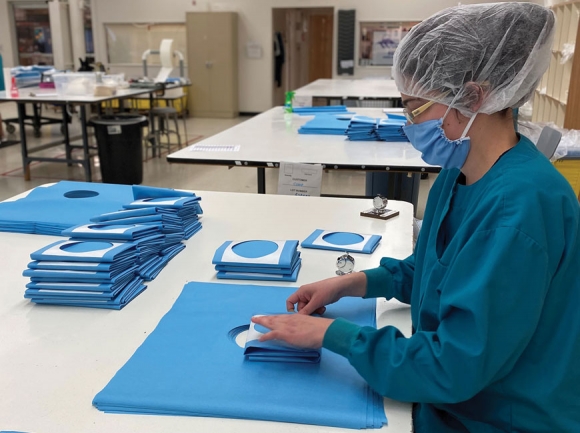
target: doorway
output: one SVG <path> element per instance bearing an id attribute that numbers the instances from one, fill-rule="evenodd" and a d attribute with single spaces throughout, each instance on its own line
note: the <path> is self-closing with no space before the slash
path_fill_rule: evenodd
<path id="1" fill-rule="evenodd" d="M 13 35 L 15 58 L 16 64 L 21 66 L 38 65 L 54 65 L 51 31 L 48 5 L 46 1 L 40 2 L 20 2 L 12 2 L 13 28 Z"/>
<path id="2" fill-rule="evenodd" d="M 283 105 L 286 91 L 294 90 L 321 78 L 332 78 L 332 60 L 334 13 L 334 8 L 272 8 L 274 47 L 273 66 L 274 70 L 273 93 L 273 106 Z"/>

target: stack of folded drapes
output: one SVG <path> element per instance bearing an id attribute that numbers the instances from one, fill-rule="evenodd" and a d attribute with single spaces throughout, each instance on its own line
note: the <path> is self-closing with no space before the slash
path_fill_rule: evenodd
<path id="1" fill-rule="evenodd" d="M 22 275 L 31 278 L 24 296 L 37 304 L 46 304 L 117 309 L 121 309 L 146 288 L 142 279 L 138 274 L 138 251 L 135 243 L 97 240 L 59 240 L 31 254 L 32 261 Z"/>
<path id="2" fill-rule="evenodd" d="M 217 278 L 226 279 L 281 281 L 296 282 L 301 265 L 300 251 L 297 251 L 298 241 L 294 240 L 280 241 L 257 240 L 250 240 L 246 241 L 226 241 L 217 249 L 212 262 L 218 272 Z"/>

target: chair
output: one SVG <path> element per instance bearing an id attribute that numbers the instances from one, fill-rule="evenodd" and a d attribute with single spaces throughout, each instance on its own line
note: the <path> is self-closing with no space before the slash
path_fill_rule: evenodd
<path id="1" fill-rule="evenodd" d="M 549 159 L 553 156 L 561 140 L 562 134 L 558 131 L 546 125 L 542 130 L 536 145 L 538 149 L 545 156 Z"/>
<path id="2" fill-rule="evenodd" d="M 159 158 L 161 155 L 161 149 L 166 148 L 168 152 L 171 150 L 172 142 L 172 136 L 176 136 L 176 143 L 179 149 L 182 147 L 181 135 L 180 135 L 178 123 L 178 111 L 173 107 L 166 106 L 168 107 L 153 107 L 151 110 L 152 122 L 156 123 L 155 127 L 150 132 L 146 137 L 146 158 L 149 149 L 151 149 L 153 156 L 157 155 Z M 173 129 L 170 128 L 172 123 Z"/>

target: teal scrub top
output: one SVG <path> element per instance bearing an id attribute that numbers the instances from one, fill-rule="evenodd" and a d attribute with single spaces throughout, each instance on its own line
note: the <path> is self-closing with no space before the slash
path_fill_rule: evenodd
<path id="1" fill-rule="evenodd" d="M 361 327 L 341 319 L 335 320 L 325 334 L 323 346 L 346 357 L 376 391 L 389 398 L 414 403 L 415 432 L 580 432 L 580 268 L 579 203 L 569 184 L 527 138 L 521 136 L 517 145 L 504 154 L 478 182 L 468 186 L 459 184 L 460 170 L 442 170 L 430 192 L 421 232 L 413 255 L 403 260 L 383 258 L 378 268 L 365 271 L 367 278 L 367 297 L 395 298 L 410 305 L 414 334 L 408 339 L 394 327 L 381 328 Z"/>

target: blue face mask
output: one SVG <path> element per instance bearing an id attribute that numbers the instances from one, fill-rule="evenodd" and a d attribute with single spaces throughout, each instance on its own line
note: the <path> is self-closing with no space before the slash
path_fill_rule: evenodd
<path id="1" fill-rule="evenodd" d="M 456 168 L 461 169 L 467 158 L 470 148 L 470 138 L 466 136 L 477 114 L 472 116 L 460 138 L 456 140 L 451 140 L 447 138 L 442 127 L 444 119 L 449 112 L 451 107 L 449 107 L 443 118 L 439 119 L 431 120 L 416 124 L 410 124 L 402 127 L 413 147 L 422 153 L 422 159 L 429 164 L 434 165 L 438 165 L 445 169 Z"/>

